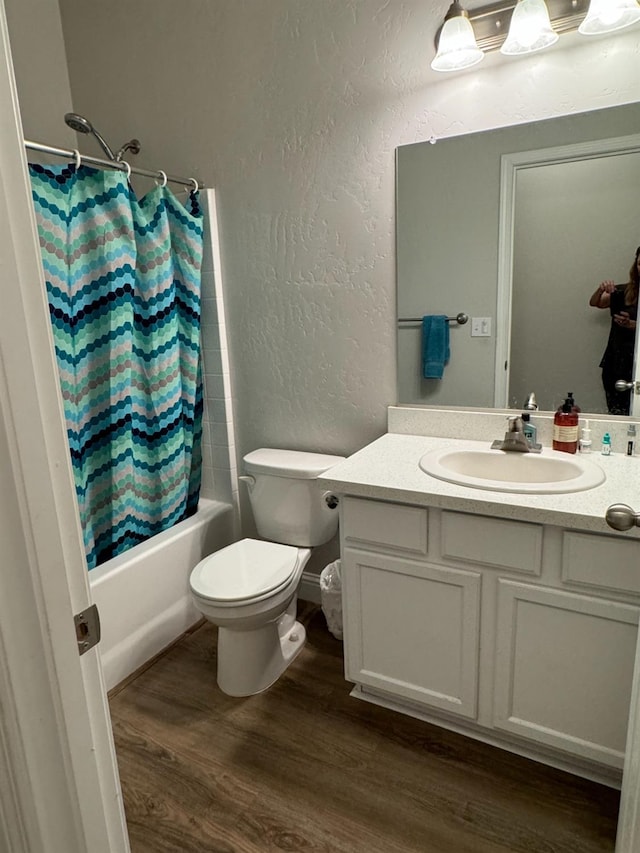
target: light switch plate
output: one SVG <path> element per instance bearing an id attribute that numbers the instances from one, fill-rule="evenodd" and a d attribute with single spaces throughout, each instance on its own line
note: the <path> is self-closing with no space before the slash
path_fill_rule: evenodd
<path id="1" fill-rule="evenodd" d="M 473 317 L 471 324 L 471 337 L 491 337 L 491 317 Z"/>

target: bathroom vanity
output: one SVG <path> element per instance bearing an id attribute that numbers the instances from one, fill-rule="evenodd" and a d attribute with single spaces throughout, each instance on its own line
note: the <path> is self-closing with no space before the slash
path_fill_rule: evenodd
<path id="1" fill-rule="evenodd" d="M 613 457 L 593 460 L 605 469 L 606 482 L 590 490 L 560 494 L 514 494 L 460 486 L 431 477 L 418 466 L 424 453 L 456 443 L 456 439 L 389 433 L 321 476 L 323 485 L 339 494 L 346 678 L 355 684 L 352 695 L 608 784 L 618 785 L 622 772 L 640 609 L 640 530 L 615 535 L 603 520 L 609 504 L 635 501 L 630 482 L 640 482 L 640 458 Z"/>

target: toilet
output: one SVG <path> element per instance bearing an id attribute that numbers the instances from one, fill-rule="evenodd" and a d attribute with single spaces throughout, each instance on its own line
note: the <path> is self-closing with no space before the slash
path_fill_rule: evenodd
<path id="1" fill-rule="evenodd" d="M 207 557 L 197 564 L 190 575 L 190 588 L 195 606 L 206 619 L 218 626 L 217 681 L 223 693 L 238 697 L 253 695 L 267 689 L 275 682 L 302 649 L 306 638 L 305 628 L 296 620 L 297 590 L 312 548 L 327 542 L 335 535 L 338 525 L 337 500 L 318 483 L 317 476 L 345 459 L 337 456 L 296 451 L 261 448 L 244 456 L 244 475 L 239 478 L 247 484 L 253 514 L 260 539 L 245 538 Z"/>

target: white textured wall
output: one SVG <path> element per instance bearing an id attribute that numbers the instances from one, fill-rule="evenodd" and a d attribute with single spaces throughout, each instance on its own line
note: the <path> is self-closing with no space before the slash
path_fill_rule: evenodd
<path id="1" fill-rule="evenodd" d="M 397 144 L 640 100 L 639 29 L 612 38 L 588 40 L 565 35 L 551 52 L 511 62 L 493 54 L 478 69 L 443 79 L 429 70 L 433 35 L 449 3 L 414 0 L 192 0 L 140 0 L 136 1 L 60 0 L 75 110 L 87 113 L 114 146 L 136 134 L 142 141 L 141 163 L 179 173 L 195 173 L 217 188 L 235 392 L 239 452 L 267 444 L 350 453 L 385 430 L 385 406 L 395 401 L 394 150 Z"/>

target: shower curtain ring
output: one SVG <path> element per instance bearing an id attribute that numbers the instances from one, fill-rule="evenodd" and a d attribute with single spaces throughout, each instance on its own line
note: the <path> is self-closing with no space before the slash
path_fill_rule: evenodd
<path id="1" fill-rule="evenodd" d="M 191 178 L 190 180 L 193 184 L 193 188 L 192 192 L 198 192 L 199 188 L 199 184 L 195 178 Z"/>
<path id="2" fill-rule="evenodd" d="M 78 150 L 79 149 L 72 149 L 72 152 L 74 156 L 75 162 L 75 167 L 77 171 L 80 167 L 82 163 L 82 158 Z"/>
<path id="3" fill-rule="evenodd" d="M 158 175 L 162 180 L 161 184 L 156 178 L 156 182 L 158 186 L 163 188 L 166 187 L 168 179 L 166 173 L 162 170 L 158 170 Z"/>
<path id="4" fill-rule="evenodd" d="M 131 176 L 132 170 L 130 165 L 127 161 L 121 160 L 123 161 L 120 161 L 122 166 L 123 166 L 127 173 L 127 181 L 129 181 Z"/>

